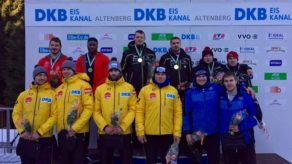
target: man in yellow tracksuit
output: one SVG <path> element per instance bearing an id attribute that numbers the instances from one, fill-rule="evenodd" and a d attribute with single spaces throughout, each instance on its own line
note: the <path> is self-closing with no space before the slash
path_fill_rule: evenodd
<path id="1" fill-rule="evenodd" d="M 92 89 L 89 83 L 88 84 L 89 78 L 86 74 L 76 74 L 76 66 L 74 62 L 70 60 L 66 60 L 62 66 L 63 82 L 56 90 L 56 109 L 57 109 L 56 113 L 57 129 L 59 145 L 60 149 L 61 161 L 62 164 L 80 164 L 84 163 L 85 159 L 85 152 L 87 148 L 86 137 L 88 136 L 89 128 L 89 120 L 92 114 L 93 110 L 93 96 Z"/>
<path id="2" fill-rule="evenodd" d="M 21 93 L 18 98 L 15 104 L 12 115 L 13 121 L 15 126 L 17 130 L 20 135 L 20 139 L 17 148 L 17 154 L 20 155 L 21 161 L 24 164 L 37 164 L 35 163 L 50 164 L 52 161 L 52 150 L 53 140 L 52 136 L 53 134 L 52 129 L 54 125 L 55 121 L 52 116 L 55 103 L 54 97 L 55 93 L 51 88 L 50 84 L 47 81 L 48 73 L 44 68 L 40 66 L 35 66 L 33 73 L 33 78 L 34 80 L 31 84 L 29 89 Z"/>
<path id="3" fill-rule="evenodd" d="M 138 103 L 136 109 L 136 115 L 135 119 L 137 136 L 139 141 L 145 146 L 146 152 L 147 164 L 157 163 L 157 154 L 162 158 L 162 163 L 166 163 L 165 157 L 170 146 L 174 142 L 179 143 L 181 135 L 182 121 L 182 107 L 178 92 L 173 86 L 169 85 L 169 80 L 166 75 L 166 68 L 162 66 L 157 66 L 154 71 L 154 76 L 151 83 L 142 88 L 139 94 L 138 99 Z"/>
<path id="4" fill-rule="evenodd" d="M 101 152 L 101 164 L 108 164 L 112 163 L 114 150 L 118 149 L 123 164 L 127 164 L 131 163 L 132 148 L 131 141 L 132 126 L 130 125 L 133 123 L 135 116 L 135 111 L 136 103 L 137 99 L 135 90 L 133 86 L 125 81 L 122 75 L 121 70 L 120 64 L 118 63 L 116 58 L 112 58 L 108 68 L 109 75 L 105 83 L 98 87 L 95 92 L 95 106 L 94 119 L 99 129 L 100 138 L 99 140 L 99 144 Z"/>

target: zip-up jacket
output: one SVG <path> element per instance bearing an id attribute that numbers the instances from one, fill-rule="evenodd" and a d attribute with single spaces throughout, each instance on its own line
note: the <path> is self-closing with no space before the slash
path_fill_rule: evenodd
<path id="1" fill-rule="evenodd" d="M 108 57 L 102 53 L 101 52 L 97 52 L 95 56 L 95 59 L 93 63 L 93 72 L 92 87 L 94 92 L 96 88 L 97 87 L 105 82 L 108 75 L 108 68 L 109 62 L 110 62 Z M 76 66 L 76 71 L 79 73 L 87 73 L 87 66 L 86 66 L 88 62 L 86 58 L 86 55 L 82 55 L 77 59 Z"/>
<path id="2" fill-rule="evenodd" d="M 25 131 L 22 123 L 27 122 L 32 126 L 32 133 L 37 132 L 43 137 L 51 137 L 53 133 L 53 127 L 55 123 L 55 120 L 53 116 L 55 107 L 55 92 L 51 88 L 50 84 L 48 82 L 40 86 L 34 85 L 32 82 L 29 89 L 21 93 L 18 98 L 16 102 L 13 110 L 12 117 L 14 124 L 17 130 L 20 134 Z"/>
<path id="3" fill-rule="evenodd" d="M 153 68 L 155 64 L 156 57 L 154 52 L 148 48 L 147 47 L 145 42 L 143 46 L 138 46 L 136 47 L 140 50 L 138 51 L 143 51 L 142 56 L 142 62 L 138 62 L 139 56 L 137 52 L 136 53 L 135 45 L 134 41 L 131 41 L 128 45 L 129 49 L 124 52 L 123 55 L 121 62 L 122 70 L 124 76 L 126 81 L 133 85 L 137 93 L 139 93 L 139 92 L 143 86 L 145 86 L 153 74 Z"/>
<path id="4" fill-rule="evenodd" d="M 170 84 L 175 87 L 177 88 L 179 84 L 183 82 L 187 82 L 190 84 L 192 81 L 192 64 L 191 57 L 188 55 L 186 53 L 183 49 L 180 49 L 180 53 L 179 54 L 177 63 L 176 64 L 177 56 L 175 53 L 174 55 L 172 51 L 169 51 L 161 57 L 159 64 L 160 65 L 165 66 L 167 69 L 167 73 L 170 78 Z M 179 67 L 178 69 L 174 69 L 175 65 L 178 65 Z"/>
<path id="5" fill-rule="evenodd" d="M 243 87 L 252 87 L 251 78 L 248 76 L 247 71 L 249 69 L 251 69 L 251 67 L 250 67 L 246 64 L 238 64 L 234 67 L 232 67 L 227 64 L 224 66 L 224 70 L 225 72 L 229 71 L 232 72 L 236 75 L 238 84 L 242 86 Z"/>
<path id="6" fill-rule="evenodd" d="M 77 118 L 73 124 L 72 129 L 77 133 L 84 133 L 89 131 L 89 120 L 92 114 L 93 110 L 93 96 L 92 89 L 89 83 L 88 84 L 89 78 L 85 73 L 76 74 L 66 79 L 63 79 L 63 83 L 56 90 L 56 99 L 57 104 L 56 108 L 57 110 L 56 114 L 57 118 L 57 134 L 62 130 L 67 130 L 68 128 L 67 119 L 72 110 L 72 105 L 77 102 L 78 103 Z"/>
<path id="7" fill-rule="evenodd" d="M 209 83 L 202 87 L 195 87 L 188 90 L 186 94 L 185 101 L 185 107 L 183 119 L 183 133 L 188 134 L 199 131 L 208 135 L 219 133 L 219 98 L 223 89 L 220 85 L 216 84 Z"/>
<path id="8" fill-rule="evenodd" d="M 119 114 L 119 127 L 123 130 L 123 134 L 132 134 L 132 129 L 131 124 L 133 123 L 135 116 L 135 110 L 137 98 L 136 97 L 136 93 L 134 87 L 130 84 L 124 81 L 123 76 L 117 81 L 112 81 L 107 79 L 105 83 L 98 87 L 95 92 L 95 111 L 93 115 L 95 121 L 99 129 L 99 134 L 105 134 L 104 129 L 107 125 L 111 125 L 111 118 L 113 114 Z"/>
<path id="9" fill-rule="evenodd" d="M 47 55 L 43 57 L 39 60 L 38 65 L 39 65 L 43 67 L 47 70 L 48 74 L 48 81 L 51 81 L 52 79 L 50 73 L 51 70 L 57 72 L 58 74 L 58 80 L 57 85 L 53 83 L 51 83 L 57 86 L 52 86 L 56 88 L 57 87 L 62 83 L 62 64 L 67 60 L 67 56 L 63 54 L 62 55 L 61 53 L 59 58 L 53 66 L 52 68 L 51 63 L 51 55 Z"/>
<path id="10" fill-rule="evenodd" d="M 206 68 L 204 69 L 208 70 L 210 76 L 214 77 L 215 79 L 217 75 L 217 74 L 221 72 L 224 72 L 224 65 L 218 62 L 217 58 L 214 58 L 212 63 L 210 64 L 205 63 L 202 58 L 201 60 L 200 58 L 200 61 L 198 65 L 198 67 L 197 65 L 194 69 L 194 73 L 196 69 L 201 68 Z"/>
<path id="11" fill-rule="evenodd" d="M 150 135 L 164 135 L 171 134 L 179 137 L 181 136 L 182 120 L 182 105 L 179 97 L 178 92 L 173 86 L 169 85 L 160 88 L 155 84 L 151 80 L 150 84 L 149 84 L 142 88 L 139 94 L 138 101 L 136 109 L 136 116 L 135 120 L 136 128 L 136 132 L 137 136 Z"/>
<path id="12" fill-rule="evenodd" d="M 246 144 L 250 144 L 250 143 L 254 142 L 254 137 L 250 133 L 255 125 L 257 124 L 257 122 L 255 118 L 256 111 L 254 103 L 251 97 L 246 93 L 238 89 L 238 94 L 233 98 L 231 102 L 229 100 L 227 96 L 227 93 L 222 94 L 220 97 L 220 132 L 222 135 L 228 133 L 230 124 L 234 115 L 239 112 L 242 111 L 247 113 L 246 117 L 240 122 L 239 127 L 239 132 L 243 134 L 245 141 Z"/>

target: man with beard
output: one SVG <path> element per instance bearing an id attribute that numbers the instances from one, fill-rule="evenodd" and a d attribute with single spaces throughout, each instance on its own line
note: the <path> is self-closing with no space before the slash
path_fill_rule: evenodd
<path id="1" fill-rule="evenodd" d="M 168 52 L 162 56 L 158 65 L 165 66 L 168 71 L 168 75 L 166 76 L 170 77 L 170 84 L 176 88 L 179 92 L 182 102 L 184 102 L 184 95 L 187 88 L 188 88 L 192 81 L 192 64 L 191 57 L 185 53 L 185 52 L 181 47 L 181 42 L 180 38 L 176 37 L 172 37 L 170 41 L 170 48 Z"/>
<path id="2" fill-rule="evenodd" d="M 96 88 L 97 87 L 104 83 L 108 75 L 108 71 L 107 69 L 109 62 L 109 58 L 105 55 L 102 53 L 97 51 L 98 45 L 98 41 L 96 38 L 92 37 L 88 39 L 87 44 L 88 51 L 86 54 L 82 55 L 77 59 L 76 66 L 76 71 L 79 73 L 87 73 L 90 79 L 90 83 L 93 89 L 94 92 Z"/>
<path id="3" fill-rule="evenodd" d="M 201 58 L 197 67 L 195 67 L 195 69 L 200 68 L 204 68 L 209 71 L 208 72 L 210 76 L 210 81 L 213 82 L 218 82 L 220 83 L 223 76 L 224 69 L 222 64 L 218 62 L 216 58 L 214 58 L 214 55 L 212 49 L 209 47 L 205 47 L 203 51 L 202 52 L 202 58 Z"/>
<path id="4" fill-rule="evenodd" d="M 135 31 L 135 36 L 134 41 L 131 41 L 128 45 L 129 49 L 124 52 L 122 58 L 121 62 L 122 70 L 124 76 L 127 82 L 131 83 L 134 87 L 137 93 L 139 93 L 142 87 L 146 85 L 149 81 L 151 78 L 153 74 L 153 68 L 155 64 L 156 57 L 154 52 L 148 48 L 145 42 L 145 35 L 144 31 L 140 30 Z"/>
<path id="5" fill-rule="evenodd" d="M 131 163 L 132 148 L 131 141 L 132 126 L 131 125 L 134 120 L 135 116 L 136 97 L 136 93 L 134 87 L 130 84 L 124 81 L 121 71 L 121 67 L 116 58 L 112 58 L 109 67 L 109 76 L 104 84 L 103 84 L 96 89 L 95 96 L 95 111 L 93 115 L 95 121 L 99 129 L 100 138 L 98 142 L 100 147 L 101 153 L 101 164 L 109 164 L 113 162 L 113 154 L 116 148 L 119 152 L 120 156 L 120 160 L 123 164 L 127 164 Z"/>
<path id="6" fill-rule="evenodd" d="M 61 68 L 62 64 L 66 61 L 67 57 L 66 55 L 62 54 L 61 50 L 62 46 L 61 41 L 58 37 L 54 37 L 50 39 L 49 46 L 50 54 L 44 57 L 39 60 L 38 65 L 39 65 L 45 68 L 49 74 L 48 75 L 48 80 L 53 88 L 57 88 L 62 82 L 62 73 Z"/>

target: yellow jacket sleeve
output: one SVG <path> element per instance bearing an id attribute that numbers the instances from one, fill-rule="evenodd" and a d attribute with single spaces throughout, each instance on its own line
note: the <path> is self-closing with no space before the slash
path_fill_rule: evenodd
<path id="1" fill-rule="evenodd" d="M 92 92 L 89 92 L 85 90 L 92 87 L 87 83 L 82 87 L 82 89 L 81 102 L 83 110 L 79 118 L 77 118 L 77 119 L 72 126 L 72 129 L 76 132 L 80 131 L 84 126 L 87 122 L 88 123 L 91 116 L 93 112 L 93 105 L 94 107 L 93 101 L 93 97 Z"/>
<path id="2" fill-rule="evenodd" d="M 108 125 L 104 118 L 103 118 L 102 114 L 100 94 L 101 94 L 101 89 L 98 87 L 95 92 L 95 102 L 93 118 L 94 118 L 95 122 L 100 130 L 103 131 L 103 130 L 106 125 Z"/>
<path id="3" fill-rule="evenodd" d="M 136 94 L 132 94 L 136 92 L 135 91 L 133 87 L 131 89 L 132 91 L 128 106 L 128 112 L 126 116 L 121 121 L 120 125 L 121 129 L 125 132 L 128 128 L 133 122 L 135 118 L 135 113 L 136 103 L 137 101 Z"/>
<path id="4" fill-rule="evenodd" d="M 176 92 L 176 95 L 174 105 L 174 126 L 173 135 L 179 137 L 181 137 L 182 127 L 182 104 L 178 94 Z"/>
<path id="5" fill-rule="evenodd" d="M 13 109 L 12 116 L 13 121 L 16 128 L 19 134 L 23 132 L 25 130 L 22 128 L 21 121 L 22 119 L 23 105 L 24 94 L 22 92 L 17 99 L 17 102 L 16 100 L 15 105 Z"/>
<path id="6" fill-rule="evenodd" d="M 139 94 L 136 108 L 136 116 L 135 120 L 136 134 L 137 136 L 141 136 L 145 135 L 145 103 L 146 105 L 145 100 L 145 98 L 144 91 L 145 93 L 144 89 L 142 89 Z"/>
<path id="7" fill-rule="evenodd" d="M 51 109 L 51 113 L 50 116 L 45 123 L 41 125 L 39 129 L 36 131 L 41 135 L 42 135 L 46 133 L 51 130 L 56 123 L 57 119 L 57 109 L 56 109 L 57 107 L 56 98 L 55 98 L 52 103 L 51 106 L 50 111 Z"/>

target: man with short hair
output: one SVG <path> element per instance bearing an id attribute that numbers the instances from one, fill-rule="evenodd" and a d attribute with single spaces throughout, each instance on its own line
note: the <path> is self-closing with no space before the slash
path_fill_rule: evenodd
<path id="1" fill-rule="evenodd" d="M 76 73 L 76 66 L 74 62 L 70 59 L 63 63 L 62 68 L 63 79 L 63 83 L 56 89 L 56 99 L 57 107 L 56 105 L 57 113 L 56 111 L 57 125 L 58 141 L 60 149 L 61 163 L 67 164 L 68 163 L 72 164 L 77 164 L 84 163 L 85 159 L 85 153 L 87 148 L 87 144 L 86 140 L 89 134 L 89 120 L 92 114 L 93 110 L 93 96 L 92 89 L 89 83 L 89 78 L 86 73 Z"/>
<path id="2" fill-rule="evenodd" d="M 20 136 L 19 142 L 17 146 L 17 153 L 20 157 L 23 164 L 35 164 L 40 163 L 45 164 L 49 164 L 52 162 L 53 128 L 55 120 L 52 116 L 55 111 L 55 93 L 52 89 L 48 81 L 48 74 L 45 68 L 39 66 L 35 66 L 33 73 L 33 78 L 34 80 L 31 84 L 29 89 L 21 93 L 18 98 L 15 104 L 12 114 L 12 118 L 15 126 Z"/>
<path id="3" fill-rule="evenodd" d="M 154 52 L 148 48 L 145 42 L 145 35 L 144 31 L 140 30 L 135 31 L 135 36 L 134 41 L 131 41 L 128 45 L 129 49 L 124 52 L 121 61 L 122 71 L 126 81 L 133 85 L 137 93 L 139 93 L 142 87 L 146 85 L 149 81 L 151 78 L 153 74 L 153 68 L 155 64 L 156 57 Z"/>
<path id="4" fill-rule="evenodd" d="M 169 80 L 167 76 L 166 68 L 162 66 L 157 66 L 154 71 L 154 75 L 151 82 L 149 84 L 142 88 L 139 94 L 137 107 L 136 108 L 136 119 L 135 117 L 136 133 L 138 139 L 144 146 L 146 150 L 146 158 L 147 164 L 157 163 L 157 156 L 159 155 L 162 160 L 162 164 L 166 164 L 165 158 L 168 150 L 171 144 L 180 142 L 182 123 L 182 107 L 178 92 L 173 86 L 169 85 Z"/>
<path id="5" fill-rule="evenodd" d="M 223 78 L 223 81 L 226 92 L 220 96 L 220 102 L 219 100 L 220 108 L 220 129 L 222 148 L 225 164 L 235 164 L 239 163 L 244 164 L 256 164 L 255 147 L 255 141 L 253 133 L 253 127 L 258 124 L 255 118 L 256 110 L 252 98 L 246 93 L 242 89 L 238 89 L 236 75 L 231 72 L 226 72 Z"/>
<path id="6" fill-rule="evenodd" d="M 67 57 L 67 56 L 62 53 L 61 50 L 62 46 L 61 41 L 58 37 L 54 37 L 50 39 L 49 46 L 50 54 L 43 57 L 38 61 L 38 65 L 39 65 L 45 68 L 49 74 L 48 75 L 48 80 L 53 88 L 57 88 L 62 82 L 62 73 L 61 68 L 62 64 L 66 61 Z"/>
<path id="7" fill-rule="evenodd" d="M 86 54 L 82 55 L 77 59 L 76 66 L 76 71 L 79 73 L 87 73 L 90 79 L 89 83 L 90 83 L 93 89 L 94 92 L 96 88 L 97 87 L 104 83 L 108 75 L 108 69 L 107 69 L 109 62 L 109 58 L 105 55 L 102 53 L 97 51 L 98 47 L 98 41 L 95 37 L 90 37 L 87 41 L 87 45 L 88 51 Z"/>
<path id="8" fill-rule="evenodd" d="M 107 78 L 106 82 L 97 88 L 95 94 L 95 111 L 93 115 L 95 121 L 99 129 L 99 144 L 101 152 L 101 164 L 108 164 L 113 162 L 113 156 L 114 150 L 118 149 L 120 156 L 120 160 L 123 164 L 127 164 L 131 163 L 132 158 L 132 150 L 131 139 L 132 127 L 131 125 L 134 120 L 135 116 L 136 98 L 136 93 L 134 87 L 130 84 L 124 81 L 121 70 L 120 64 L 118 63 L 116 58 L 112 58 L 108 68 L 109 73 L 109 77 Z"/>

